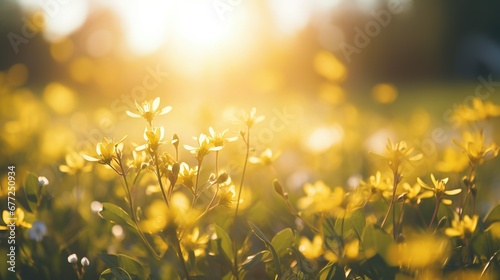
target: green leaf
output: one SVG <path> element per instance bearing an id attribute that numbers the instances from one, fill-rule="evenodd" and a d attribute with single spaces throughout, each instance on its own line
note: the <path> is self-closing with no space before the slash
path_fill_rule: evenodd
<path id="1" fill-rule="evenodd" d="M 37 209 L 38 200 L 40 193 L 40 188 L 38 180 L 38 177 L 31 173 L 29 173 L 25 179 L 24 189 L 25 191 L 26 200 L 27 200 L 30 212 L 35 212 Z"/>
<path id="2" fill-rule="evenodd" d="M 275 235 L 271 241 L 271 244 L 275 250 L 278 256 L 282 256 L 286 253 L 288 248 L 293 246 L 295 238 L 295 236 L 291 228 L 286 228 Z"/>
<path id="3" fill-rule="evenodd" d="M 145 269 L 142 264 L 126 255 L 121 254 L 117 255 L 109 254 L 99 254 L 98 257 L 102 259 L 110 269 L 110 273 L 117 279 L 147 279 L 150 273 L 149 269 Z M 105 275 L 105 277 L 110 277 L 106 275 Z M 103 278 L 108 280 L 109 278 Z"/>
<path id="4" fill-rule="evenodd" d="M 249 222 L 249 224 L 252 230 L 258 238 L 262 240 L 266 245 L 270 245 L 271 243 L 267 237 L 265 235 L 256 225 L 251 222 Z"/>
<path id="5" fill-rule="evenodd" d="M 252 230 L 256 235 L 257 237 L 263 241 L 267 248 L 271 253 L 273 258 L 274 264 L 276 271 L 276 278 L 278 278 L 278 280 L 280 275 L 281 277 L 281 266 L 279 258 L 277 253 L 275 249 L 269 240 L 265 235 L 256 225 L 251 222 L 249 222 L 249 224 Z"/>
<path id="6" fill-rule="evenodd" d="M 346 279 L 345 276 L 344 272 L 341 266 L 337 263 L 328 263 L 320 272 L 318 278 L 321 280 L 342 280 Z"/>
<path id="7" fill-rule="evenodd" d="M 114 279 L 121 280 L 129 280 L 133 279 L 126 271 L 118 267 L 112 267 L 114 268 L 109 268 L 102 272 L 99 278 L 99 280 L 116 280 Z"/>
<path id="8" fill-rule="evenodd" d="M 269 254 L 269 252 L 268 250 L 264 250 L 252 255 L 247 257 L 245 261 L 241 264 L 241 268 L 247 270 L 254 266 L 263 261 L 265 255 Z"/>
<path id="9" fill-rule="evenodd" d="M 214 224 L 215 232 L 217 236 L 217 239 L 220 239 L 221 241 L 220 245 L 225 255 L 229 260 L 232 264 L 233 260 L 233 256 L 234 258 L 233 251 L 232 242 L 229 236 L 225 230 L 218 226 L 219 225 Z"/>
<path id="10" fill-rule="evenodd" d="M 102 205 L 102 209 L 99 213 L 100 216 L 106 220 L 110 222 L 118 224 L 124 226 L 128 226 L 132 228 L 133 229 L 137 230 L 135 224 L 126 211 L 125 211 L 120 207 L 111 203 L 103 203 Z"/>
<path id="11" fill-rule="evenodd" d="M 349 214 L 344 217 L 346 218 L 340 218 L 340 217 L 336 220 L 334 229 L 336 233 L 337 233 L 344 239 L 353 235 L 358 238 L 360 238 L 366 223 L 365 215 L 362 209 L 358 209 Z"/>
<path id="12" fill-rule="evenodd" d="M 379 254 L 386 262 L 389 258 L 389 249 L 394 243 L 392 237 L 383 230 L 379 228 L 371 225 L 365 227 L 362 238 L 362 242 L 364 250 L 365 250 L 365 254 L 369 257 Z"/>
<path id="13" fill-rule="evenodd" d="M 486 226 L 487 227 L 488 227 L 495 222 L 500 222 L 500 204 L 498 204 L 488 213 L 484 222 Z"/>

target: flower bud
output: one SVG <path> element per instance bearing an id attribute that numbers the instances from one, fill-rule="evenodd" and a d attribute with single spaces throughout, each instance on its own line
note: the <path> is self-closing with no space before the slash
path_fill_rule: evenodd
<path id="1" fill-rule="evenodd" d="M 225 182 L 229 179 L 229 175 L 225 172 L 224 172 L 220 174 L 216 181 L 216 184 L 220 184 Z"/>
<path id="2" fill-rule="evenodd" d="M 81 260 L 81 265 L 85 267 L 90 265 L 90 263 L 87 257 L 83 257 Z"/>
<path id="3" fill-rule="evenodd" d="M 48 185 L 49 184 L 49 180 L 45 177 L 44 176 L 40 176 L 39 178 L 38 176 L 38 183 L 40 187 L 43 187 Z"/>
<path id="4" fill-rule="evenodd" d="M 68 256 L 68 263 L 73 264 L 75 264 L 78 260 L 78 258 L 76 254 L 70 254 L 72 255 Z"/>
<path id="5" fill-rule="evenodd" d="M 286 195 L 284 194 L 283 189 L 281 185 L 276 178 L 273 183 L 275 191 L 276 191 L 276 193 L 283 197 Z"/>

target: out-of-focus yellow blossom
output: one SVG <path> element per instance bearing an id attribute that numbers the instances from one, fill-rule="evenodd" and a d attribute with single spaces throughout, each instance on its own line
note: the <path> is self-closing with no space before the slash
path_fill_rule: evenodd
<path id="1" fill-rule="evenodd" d="M 367 183 L 366 181 L 360 180 L 361 186 L 366 187 L 370 189 L 370 193 L 375 193 L 380 195 L 386 198 L 392 196 L 393 189 L 393 185 L 390 179 L 386 178 L 382 179 L 381 174 L 378 170 L 375 175 L 370 176 Z"/>
<path id="2" fill-rule="evenodd" d="M 380 103 L 385 104 L 393 103 L 397 98 L 398 97 L 398 93 L 397 89 L 393 84 L 385 83 L 382 83 L 375 85 L 372 90 L 372 95 L 375 100 Z"/>
<path id="3" fill-rule="evenodd" d="M 209 236 L 206 234 L 200 234 L 200 231 L 198 227 L 196 227 L 190 232 L 182 237 L 181 245 L 183 249 L 183 255 L 186 261 L 188 260 L 189 256 L 187 253 L 188 251 L 192 251 L 195 257 L 203 256 L 205 253 L 206 244 L 207 244 L 209 240 Z"/>
<path id="4" fill-rule="evenodd" d="M 221 148 L 227 143 L 232 142 L 237 140 L 237 136 L 231 137 L 225 137 L 226 132 L 227 134 L 228 129 L 223 130 L 223 131 L 218 133 L 211 127 L 209 127 L 209 130 L 210 136 L 208 136 L 208 139 L 210 143 L 213 147 L 221 147 Z"/>
<path id="5" fill-rule="evenodd" d="M 380 157 L 388 162 L 389 166 L 394 173 L 400 174 L 402 167 L 405 165 L 411 164 L 413 162 L 422 159 L 423 155 L 420 153 L 414 153 L 414 147 L 409 147 L 405 141 L 401 141 L 393 144 L 389 138 L 386 147 L 386 155 L 381 155 L 374 153 L 373 154 Z"/>
<path id="6" fill-rule="evenodd" d="M 485 102 L 477 97 L 472 100 L 471 106 L 461 105 L 456 108 L 452 117 L 458 124 L 465 124 L 469 122 L 475 122 L 483 120 L 486 120 L 500 116 L 500 106 L 498 106 L 489 101 Z"/>
<path id="7" fill-rule="evenodd" d="M 453 220 L 450 228 L 446 228 L 444 233 L 448 236 L 453 237 L 459 237 L 463 239 L 468 239 L 471 237 L 475 230 L 477 225 L 478 220 L 478 216 L 477 215 L 473 215 L 472 219 L 467 215 L 464 216 L 462 220 L 460 220 L 458 215 L 456 215 L 454 220 Z"/>
<path id="8" fill-rule="evenodd" d="M 249 158 L 249 162 L 256 164 L 261 164 L 266 166 L 270 166 L 276 159 L 279 155 L 280 154 L 273 154 L 272 150 L 268 148 L 267 148 L 257 157 L 253 156 Z"/>
<path id="9" fill-rule="evenodd" d="M 486 160 L 488 160 L 498 156 L 499 151 L 499 147 L 494 143 L 487 145 L 484 140 L 484 135 L 480 132 L 473 134 L 469 132 L 464 132 L 462 143 L 458 141 L 452 140 L 462 151 L 466 153 L 468 157 L 471 164 L 482 164 Z"/>
<path id="10" fill-rule="evenodd" d="M 148 166 L 147 159 L 147 155 L 145 151 L 138 151 L 134 150 L 132 151 L 133 155 L 133 159 L 129 160 L 128 165 L 132 168 L 137 169 L 135 170 L 140 170 Z"/>
<path id="11" fill-rule="evenodd" d="M 81 155 L 87 160 L 93 162 L 97 162 L 101 164 L 110 164 L 113 159 L 117 158 L 117 153 L 121 153 L 123 149 L 123 142 L 126 137 L 125 135 L 122 139 L 117 142 L 113 140 L 105 138 L 97 143 L 96 147 L 96 151 L 98 158 L 86 155 Z"/>
<path id="12" fill-rule="evenodd" d="M 180 165 L 180 171 L 179 171 L 177 183 L 183 185 L 189 189 L 190 190 L 194 192 L 194 186 L 198 169 L 198 167 L 190 168 L 187 163 L 183 162 Z"/>
<path id="13" fill-rule="evenodd" d="M 444 149 L 443 159 L 436 164 L 436 167 L 439 171 L 444 172 L 458 173 L 463 171 L 468 165 L 468 158 L 466 157 L 459 151 L 450 147 Z"/>
<path id="14" fill-rule="evenodd" d="M 159 146 L 167 142 L 163 141 L 164 137 L 164 129 L 161 125 L 160 127 L 147 127 L 144 132 L 144 139 L 148 142 L 145 144 L 137 147 L 135 151 L 142 151 L 148 149 L 149 153 L 153 153 L 157 151 Z"/>
<path id="15" fill-rule="evenodd" d="M 424 234 L 418 234 L 420 235 L 410 237 L 407 242 L 394 244 L 389 249 L 389 264 L 396 266 L 399 266 L 411 269 L 421 269 L 440 263 L 448 257 L 449 251 L 446 240 L 437 238 L 433 236 Z"/>
<path id="16" fill-rule="evenodd" d="M 435 196 L 439 201 L 445 205 L 451 205 L 452 203 L 453 202 L 449 199 L 443 197 L 446 196 L 450 196 L 459 194 L 462 190 L 460 189 L 446 190 L 446 183 L 448 182 L 448 178 L 445 178 L 440 180 L 436 180 L 434 175 L 432 174 L 431 173 L 432 187 L 428 185 L 419 178 L 417 178 L 417 181 L 423 188 L 433 192 Z"/>
<path id="17" fill-rule="evenodd" d="M 150 205 L 146 208 L 144 213 L 146 218 L 140 222 L 141 229 L 146 232 L 155 233 L 164 229 L 168 225 L 169 221 L 168 213 L 169 209 L 168 208 L 163 200 L 158 199 L 149 204 Z"/>
<path id="18" fill-rule="evenodd" d="M 314 58 L 314 68 L 317 73 L 331 81 L 341 82 L 345 80 L 347 76 L 347 70 L 345 66 L 331 53 L 327 51 L 322 50 L 317 53 Z"/>
<path id="19" fill-rule="evenodd" d="M 208 137 L 204 134 L 203 133 L 198 137 L 194 137 L 192 138 L 198 142 L 198 147 L 193 147 L 189 145 L 184 145 L 184 148 L 194 155 L 198 161 L 199 162 L 201 162 L 206 155 L 208 155 L 209 152 L 214 151 L 218 151 L 222 149 L 222 146 L 218 146 L 216 147 L 212 146 L 210 141 Z"/>
<path id="20" fill-rule="evenodd" d="M 219 200 L 218 204 L 226 207 L 231 208 L 237 201 L 236 193 L 234 184 L 230 183 L 231 184 L 224 184 L 219 186 Z"/>
<path id="21" fill-rule="evenodd" d="M 308 238 L 303 236 L 300 238 L 299 245 L 299 251 L 308 259 L 313 260 L 323 255 L 324 251 L 323 244 L 323 240 L 321 236 L 319 235 L 315 235 L 312 241 Z"/>
<path id="22" fill-rule="evenodd" d="M 405 203 L 412 204 L 410 205 L 415 205 L 420 204 L 421 200 L 427 198 L 433 197 L 434 196 L 434 192 L 429 190 L 430 191 L 426 191 L 422 192 L 422 187 L 419 183 L 413 184 L 413 188 L 409 183 L 405 182 L 403 184 L 404 194 L 403 196 L 405 200 Z"/>
<path id="23" fill-rule="evenodd" d="M 159 109 L 160 101 L 160 97 L 156 97 L 153 101 L 144 101 L 140 106 L 136 101 L 135 104 L 137 109 L 139 113 L 139 114 L 134 113 L 126 110 L 126 114 L 131 117 L 136 118 L 144 118 L 148 123 L 151 127 L 153 119 L 157 116 L 166 114 L 172 110 L 172 106 L 167 106 L 161 109 Z"/>
<path id="24" fill-rule="evenodd" d="M 249 128 L 250 128 L 255 124 L 262 122 L 265 118 L 264 116 L 256 116 L 256 108 L 252 108 L 250 112 L 251 113 L 242 112 L 242 114 L 240 117 L 238 122 L 240 122 L 242 123 Z"/>
<path id="25" fill-rule="evenodd" d="M 83 172 L 88 172 L 92 170 L 92 165 L 89 165 L 85 160 L 83 156 L 75 151 L 70 151 L 65 157 L 66 164 L 63 164 L 59 166 L 59 170 L 70 175 L 79 174 Z"/>
<path id="26" fill-rule="evenodd" d="M 31 228 L 32 224 L 25 221 L 25 213 L 23 209 L 19 207 L 18 206 L 14 212 L 14 214 L 13 218 L 10 214 L 10 211 L 4 210 L 2 213 L 2 219 L 5 224 L 8 225 L 12 222 L 14 222 L 17 228 L 18 226 L 26 228 Z M 0 230 L 7 230 L 10 229 L 6 226 L 0 226 Z"/>
<path id="27" fill-rule="evenodd" d="M 332 191 L 323 181 L 318 181 L 313 184 L 308 183 L 304 185 L 304 189 L 306 196 L 299 199 L 297 203 L 299 208 L 308 212 L 314 213 L 331 211 L 338 208 L 342 204 L 345 195 L 345 191 L 340 187 L 335 187 Z"/>

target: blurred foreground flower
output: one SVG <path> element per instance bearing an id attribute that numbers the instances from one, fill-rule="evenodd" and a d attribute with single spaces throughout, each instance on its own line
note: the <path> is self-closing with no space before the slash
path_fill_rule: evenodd
<path id="1" fill-rule="evenodd" d="M 2 212 L 2 216 L 3 222 L 7 225 L 11 224 L 13 221 L 15 225 L 27 228 L 31 228 L 32 226 L 31 224 L 25 221 L 25 213 L 23 209 L 19 207 L 17 207 L 14 213 L 14 216 L 11 216 L 9 211 L 5 210 Z M 0 230 L 8 230 L 8 226 L 0 226 Z"/>
<path id="2" fill-rule="evenodd" d="M 325 212 L 331 211 L 340 207 L 344 199 L 345 194 L 344 190 L 340 187 L 335 187 L 333 191 L 322 181 L 318 181 L 313 184 L 308 183 L 304 185 L 304 190 L 307 196 L 303 197 L 298 200 L 297 204 L 300 209 L 312 212 L 312 213 Z"/>
<path id="3" fill-rule="evenodd" d="M 160 97 L 156 97 L 153 101 L 143 101 L 142 106 L 135 102 L 136 107 L 139 113 L 139 114 L 134 113 L 126 110 L 126 114 L 131 117 L 136 118 L 144 118 L 148 123 L 151 126 L 154 118 L 159 115 L 163 115 L 166 114 L 172 110 L 172 106 L 167 106 L 161 109 L 159 109 L 160 101 Z"/>

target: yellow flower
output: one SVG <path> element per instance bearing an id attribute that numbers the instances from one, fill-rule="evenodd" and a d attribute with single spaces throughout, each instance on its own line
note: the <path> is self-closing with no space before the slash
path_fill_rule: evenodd
<path id="1" fill-rule="evenodd" d="M 459 124 L 464 124 L 468 122 L 475 122 L 492 118 L 500 116 L 500 106 L 495 105 L 491 102 L 483 102 L 483 100 L 477 97 L 472 100 L 471 106 L 462 105 L 456 108 L 453 115 L 453 119 Z"/>
<path id="2" fill-rule="evenodd" d="M 222 148 L 226 143 L 235 141 L 236 139 L 237 141 L 237 137 L 232 137 L 226 138 L 224 137 L 228 130 L 228 129 L 218 133 L 216 133 L 212 127 L 209 127 L 210 137 L 209 135 L 208 139 L 210 143 L 213 147 L 220 147 Z"/>
<path id="3" fill-rule="evenodd" d="M 110 164 L 113 159 L 117 158 L 117 153 L 121 153 L 123 149 L 123 142 L 126 137 L 125 135 L 120 141 L 116 142 L 112 140 L 105 138 L 97 143 L 96 148 L 98 158 L 86 155 L 82 155 L 87 161 L 97 162 L 101 164 Z"/>
<path id="4" fill-rule="evenodd" d="M 316 259 L 321 256 L 323 255 L 324 250 L 322 237 L 319 235 L 315 235 L 312 241 L 312 242 L 306 237 L 302 236 L 300 239 L 299 244 L 299 250 L 307 259 L 312 260 Z"/>
<path id="5" fill-rule="evenodd" d="M 449 228 L 445 229 L 445 233 L 446 235 L 451 237 L 470 238 L 475 230 L 477 225 L 478 220 L 478 216 L 476 215 L 475 215 L 471 218 L 467 215 L 464 216 L 462 220 L 459 220 L 459 218 L 457 214 L 452 222 L 452 226 Z"/>
<path id="6" fill-rule="evenodd" d="M 458 173 L 464 170 L 468 165 L 468 159 L 461 152 L 456 149 L 449 147 L 447 147 L 444 151 L 443 157 L 442 161 L 438 162 L 436 165 L 437 169 L 442 172 L 447 172 Z"/>
<path id="7" fill-rule="evenodd" d="M 492 159 L 498 155 L 499 151 L 499 147 L 494 143 L 487 145 L 485 144 L 484 137 L 483 133 L 478 133 L 472 134 L 469 132 L 465 132 L 463 138 L 463 142 L 453 141 L 461 150 L 467 154 L 469 161 L 473 164 L 482 164 L 486 160 Z"/>
<path id="8" fill-rule="evenodd" d="M 234 184 L 230 183 L 224 183 L 226 184 L 221 184 L 219 187 L 219 200 L 218 204 L 229 208 L 233 206 L 236 203 L 237 199 Z"/>
<path id="9" fill-rule="evenodd" d="M 433 192 L 436 198 L 437 199 L 445 205 L 451 205 L 452 201 L 449 199 L 443 198 L 446 194 L 446 196 L 450 196 L 459 194 L 462 190 L 460 189 L 446 190 L 446 183 L 448 182 L 448 178 L 445 178 L 440 180 L 436 180 L 433 174 L 431 174 L 431 178 L 433 185 L 432 187 L 429 186 L 419 178 L 417 178 L 417 181 L 423 188 Z"/>
<path id="10" fill-rule="evenodd" d="M 147 153 L 146 155 L 145 151 L 138 151 L 134 150 L 132 151 L 133 155 L 133 159 L 131 160 L 129 160 L 128 165 L 132 168 L 137 169 L 135 170 L 140 170 L 147 167 L 148 166 L 147 159 Z"/>
<path id="11" fill-rule="evenodd" d="M 420 204 L 421 200 L 425 198 L 429 198 L 433 196 L 434 196 L 434 192 L 429 190 L 427 191 L 422 192 L 422 186 L 418 183 L 414 184 L 413 187 L 408 183 L 406 181 L 404 184 L 403 182 L 404 196 L 405 202 L 413 205 Z"/>
<path id="12" fill-rule="evenodd" d="M 389 138 L 386 147 L 386 155 L 381 155 L 374 153 L 373 154 L 380 157 L 388 162 L 389 166 L 393 172 L 398 174 L 401 172 L 401 168 L 405 165 L 410 164 L 415 161 L 422 159 L 423 155 L 419 153 L 417 154 L 414 153 L 414 148 L 408 146 L 405 141 L 401 141 L 393 144 Z"/>
<path id="13" fill-rule="evenodd" d="M 146 149 L 148 149 L 148 151 L 152 153 L 156 151 L 157 151 L 158 147 L 166 142 L 162 141 L 164 137 L 164 129 L 161 125 L 161 127 L 156 127 L 152 128 L 149 127 L 145 129 L 144 134 L 144 138 L 147 142 L 147 143 L 136 148 L 136 151 L 142 151 Z"/>
<path id="14" fill-rule="evenodd" d="M 297 203 L 298 207 L 301 209 L 315 213 L 331 211 L 338 208 L 342 203 L 344 199 L 345 194 L 344 190 L 340 187 L 335 187 L 332 193 L 331 189 L 322 181 L 318 181 L 313 184 L 308 183 L 304 185 L 304 190 L 307 196 L 299 199 Z"/>
<path id="15" fill-rule="evenodd" d="M 252 163 L 257 164 L 261 164 L 266 166 L 270 166 L 276 159 L 279 155 L 280 154 L 276 154 L 274 155 L 271 149 L 267 148 L 261 153 L 259 157 L 255 157 L 253 156 L 249 158 L 249 161 Z"/>
<path id="16" fill-rule="evenodd" d="M 189 254 L 186 252 L 193 252 L 195 257 L 203 256 L 205 253 L 206 244 L 207 244 L 209 240 L 209 236 L 206 234 L 200 234 L 200 231 L 198 227 L 195 227 L 192 231 L 186 234 L 182 238 L 181 244 L 184 258 L 187 261 L 189 258 Z"/>
<path id="17" fill-rule="evenodd" d="M 199 137 L 194 137 L 192 138 L 198 142 L 198 147 L 193 147 L 188 145 L 184 145 L 184 148 L 194 155 L 198 161 L 200 163 L 203 159 L 209 152 L 214 151 L 218 151 L 222 149 L 222 146 L 212 147 L 212 146 L 209 139 L 206 135 L 202 133 Z"/>
<path id="18" fill-rule="evenodd" d="M 182 162 L 180 165 L 180 171 L 179 171 L 177 183 L 183 185 L 189 189 L 189 190 L 194 191 L 194 182 L 195 182 L 198 169 L 198 167 L 190 168 L 189 167 L 187 163 Z"/>
<path id="19" fill-rule="evenodd" d="M 256 116 L 256 108 L 252 108 L 252 109 L 250 112 L 250 113 L 243 112 L 241 118 L 240 116 L 240 121 L 249 128 L 251 128 L 253 125 L 258 123 L 264 120 L 266 118 L 263 116 Z"/>
<path id="20" fill-rule="evenodd" d="M 74 151 L 70 151 L 65 157 L 66 164 L 63 164 L 59 166 L 59 170 L 70 175 L 77 174 L 84 172 L 87 172 L 91 171 L 92 167 L 91 165 L 87 164 L 83 156 L 76 152 Z"/>
<path id="21" fill-rule="evenodd" d="M 131 117 L 136 118 L 144 118 L 148 123 L 151 126 L 154 118 L 159 115 L 163 115 L 166 114 L 171 111 L 172 107 L 170 106 L 165 107 L 161 109 L 159 109 L 160 100 L 159 96 L 152 101 L 143 101 L 142 106 L 135 102 L 135 104 L 139 113 L 140 114 L 133 113 L 129 111 L 126 111 L 126 114 Z"/>
<path id="22" fill-rule="evenodd" d="M 4 210 L 2 213 L 2 220 L 7 226 L 1 226 L 0 225 L 0 230 L 7 230 L 10 228 L 6 227 L 9 225 L 10 225 L 12 221 L 16 226 L 16 227 L 19 226 L 27 228 L 31 228 L 32 226 L 33 225 L 25 221 L 25 214 L 24 210 L 18 207 L 14 212 L 14 216 L 10 216 L 11 211 Z"/>
<path id="23" fill-rule="evenodd" d="M 361 180 L 360 181 L 361 186 L 368 188 L 370 193 L 376 193 L 384 197 L 388 197 L 392 196 L 393 188 L 392 181 L 388 178 L 381 179 L 381 174 L 378 170 L 376 174 L 369 177 L 368 182 Z"/>

